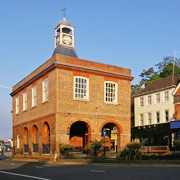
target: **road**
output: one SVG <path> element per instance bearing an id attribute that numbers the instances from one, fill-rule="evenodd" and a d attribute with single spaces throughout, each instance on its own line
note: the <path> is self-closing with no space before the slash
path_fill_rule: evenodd
<path id="1" fill-rule="evenodd" d="M 46 163 L 28 162 L 16 161 L 9 159 L 1 157 L 0 164 L 0 180 L 12 180 L 16 179 L 21 180 L 35 179 L 48 180 L 102 180 L 142 180 L 169 180 L 171 179 L 176 180 L 180 180 L 180 172 L 179 174 L 180 166 L 163 165 L 158 167 L 151 167 L 146 165 L 145 164 L 143 168 L 142 165 L 133 165 L 135 166 L 129 165 L 130 166 L 124 165 L 119 166 L 109 165 L 97 165 L 99 164 L 93 165 L 70 165 L 52 164 Z"/>

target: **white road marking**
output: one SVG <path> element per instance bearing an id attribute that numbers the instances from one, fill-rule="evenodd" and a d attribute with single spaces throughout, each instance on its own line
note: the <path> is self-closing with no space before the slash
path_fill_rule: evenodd
<path id="1" fill-rule="evenodd" d="M 44 168 L 41 166 L 35 166 L 35 168 Z"/>
<path id="2" fill-rule="evenodd" d="M 91 172 L 98 172 L 105 173 L 107 171 L 99 170 L 91 170 Z"/>
<path id="3" fill-rule="evenodd" d="M 11 163 L 11 165 L 16 165 L 13 163 Z"/>
<path id="4" fill-rule="evenodd" d="M 35 179 L 46 180 L 52 180 L 50 179 L 44 178 L 33 176 L 26 175 L 14 173 L 2 171 L 0 171 L 0 173 L 2 173 L 12 175 L 26 177 Z"/>

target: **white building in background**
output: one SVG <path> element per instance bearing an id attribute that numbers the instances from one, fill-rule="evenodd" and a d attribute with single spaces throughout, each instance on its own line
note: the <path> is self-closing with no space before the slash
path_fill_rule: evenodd
<path id="1" fill-rule="evenodd" d="M 174 119 L 174 98 L 173 93 L 180 80 L 180 76 L 168 76 L 168 77 L 158 80 L 157 80 L 153 82 L 142 90 L 141 92 L 135 94 L 134 97 L 134 127 L 132 127 L 132 132 L 131 130 L 132 138 L 133 139 L 139 139 L 139 140 L 142 144 L 149 145 L 170 145 L 171 143 L 172 135 L 171 137 L 170 122 L 175 120 Z"/>

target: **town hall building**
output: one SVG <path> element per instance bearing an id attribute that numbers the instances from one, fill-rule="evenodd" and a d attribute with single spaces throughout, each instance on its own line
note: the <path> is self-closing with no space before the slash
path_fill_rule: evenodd
<path id="1" fill-rule="evenodd" d="M 112 149 L 118 151 L 125 147 L 126 144 L 130 142 L 131 116 L 131 82 L 133 78 L 130 69 L 79 59 L 75 50 L 74 45 L 75 36 L 74 35 L 74 28 L 65 18 L 60 21 L 55 29 L 55 48 L 52 57 L 26 77 L 16 84 L 13 88 L 11 95 L 13 99 L 13 143 L 14 141 L 13 157 L 44 159 L 53 159 L 55 155 L 59 157 L 59 145 L 68 144 L 75 146 L 84 148 L 89 140 L 100 140 L 102 137 L 102 131 L 105 130 L 107 131 L 108 146 Z"/>

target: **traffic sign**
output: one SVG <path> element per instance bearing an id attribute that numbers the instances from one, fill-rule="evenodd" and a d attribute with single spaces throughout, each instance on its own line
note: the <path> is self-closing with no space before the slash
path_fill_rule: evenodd
<path id="1" fill-rule="evenodd" d="M 102 131 L 102 133 L 103 137 L 107 136 L 107 135 L 106 131 Z"/>

